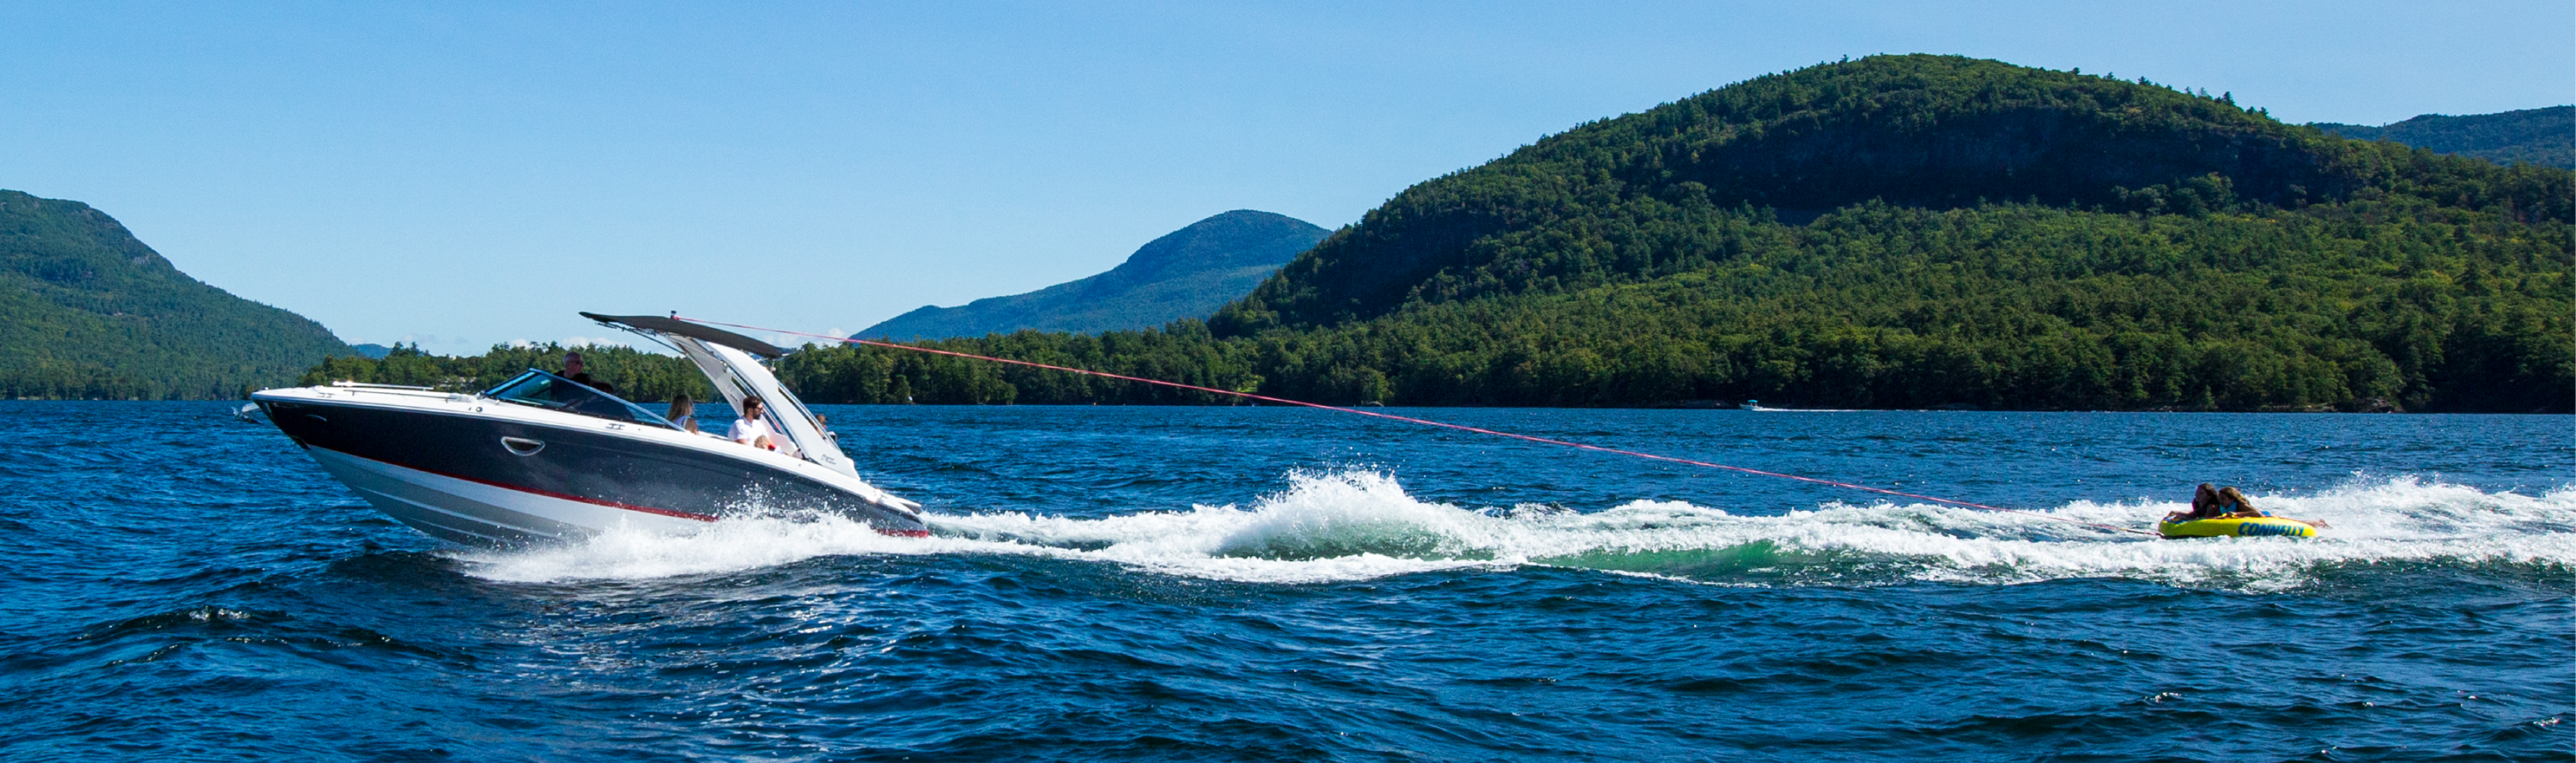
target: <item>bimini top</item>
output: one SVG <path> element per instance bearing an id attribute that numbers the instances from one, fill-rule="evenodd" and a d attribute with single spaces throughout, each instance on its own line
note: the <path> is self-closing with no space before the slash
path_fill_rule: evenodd
<path id="1" fill-rule="evenodd" d="M 701 371 L 713 387 L 736 412 L 744 410 L 747 397 L 764 400 L 763 417 L 773 434 L 783 439 L 778 450 L 787 455 L 802 458 L 850 476 L 856 476 L 854 465 L 840 449 L 837 436 L 760 362 L 760 357 L 779 358 L 789 351 L 749 337 L 715 328 L 661 316 L 611 316 L 582 312 L 583 317 L 646 336 L 679 352 Z"/>
<path id="2" fill-rule="evenodd" d="M 775 358 L 784 356 L 789 351 L 741 334 L 661 316 L 614 316 L 580 312 L 583 317 L 605 323 L 620 324 L 644 330 L 693 338 L 733 348 L 764 357 Z"/>

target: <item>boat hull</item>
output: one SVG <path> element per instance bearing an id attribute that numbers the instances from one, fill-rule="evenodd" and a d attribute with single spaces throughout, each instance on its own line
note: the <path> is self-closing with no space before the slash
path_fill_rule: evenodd
<path id="1" fill-rule="evenodd" d="M 255 397 L 275 424 L 333 475 L 390 517 L 438 538 L 467 545 L 505 547 L 576 540 L 619 527 L 682 532 L 700 529 L 727 516 L 761 513 L 810 512 L 843 516 L 894 536 L 928 534 L 917 513 L 860 484 L 803 462 L 716 439 L 662 430 L 643 433 L 640 425 L 578 419 L 550 424 L 503 402 L 401 400 L 370 405 L 264 393 Z"/>
<path id="2" fill-rule="evenodd" d="M 639 527 L 665 532 L 687 532 L 703 527 L 717 518 L 679 518 L 606 506 L 591 502 L 492 485 L 359 457 L 320 447 L 306 449 L 320 466 L 388 516 L 434 537 L 462 544 L 491 547 L 512 547 L 576 540 L 616 527 Z"/>

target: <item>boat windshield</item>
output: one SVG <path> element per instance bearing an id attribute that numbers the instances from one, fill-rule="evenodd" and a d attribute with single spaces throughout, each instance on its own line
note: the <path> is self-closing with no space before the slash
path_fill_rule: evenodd
<path id="1" fill-rule="evenodd" d="M 676 429 L 670 422 L 644 408 L 593 388 L 551 373 L 532 369 L 483 393 L 487 397 L 514 403 L 619 421 L 647 424 Z"/>

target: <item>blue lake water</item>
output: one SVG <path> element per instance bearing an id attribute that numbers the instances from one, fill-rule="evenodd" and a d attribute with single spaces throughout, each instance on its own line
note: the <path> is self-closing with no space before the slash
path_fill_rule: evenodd
<path id="1" fill-rule="evenodd" d="M 2060 519 L 2146 528 L 2204 481 L 2239 485 L 2275 513 L 2331 522 L 2325 538 L 2166 541 L 2086 526 L 1308 410 L 1274 408 L 822 407 L 869 478 L 931 509 L 934 538 L 892 539 L 837 520 L 733 519 L 686 538 L 614 533 L 578 546 L 505 553 L 446 548 L 372 511 L 266 424 L 233 419 L 233 403 L 0 403 L 0 759 L 369 760 L 1869 760 L 1891 758 L 2066 760 L 2566 760 L 2576 737 L 2576 420 L 2571 417 L 1444 409 L 1405 412 L 1446 421 L 2033 510 Z"/>

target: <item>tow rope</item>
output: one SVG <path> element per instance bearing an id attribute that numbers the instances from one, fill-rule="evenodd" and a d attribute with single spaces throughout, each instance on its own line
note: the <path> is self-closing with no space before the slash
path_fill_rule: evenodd
<path id="1" fill-rule="evenodd" d="M 1313 408 L 1532 442 L 1811 483 L 1991 511 L 2017 514 L 2113 531 L 2160 537 L 2157 533 L 2125 527 L 2061 517 L 2029 510 L 2014 509 L 1839 481 L 1795 475 L 1522 434 L 1366 410 L 1093 370 L 849 337 L 834 336 L 676 316 L 672 318 L 707 325 L 939 355 L 1109 378 L 1293 406 Z"/>

